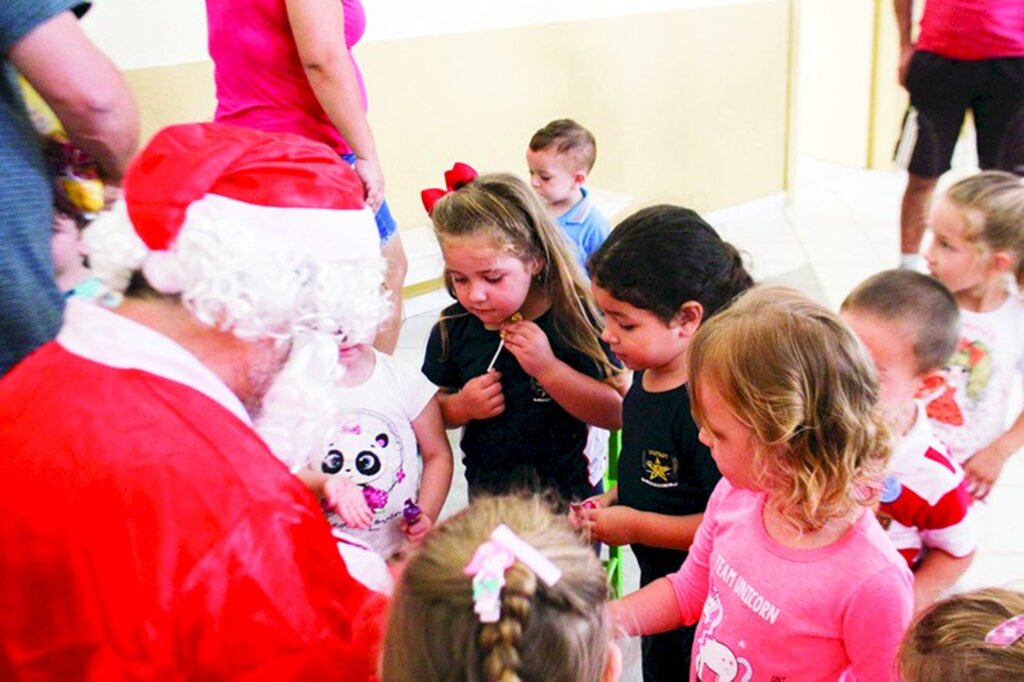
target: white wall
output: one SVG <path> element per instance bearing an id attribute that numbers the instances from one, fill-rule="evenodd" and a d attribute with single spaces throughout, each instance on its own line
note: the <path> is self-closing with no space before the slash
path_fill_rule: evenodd
<path id="1" fill-rule="evenodd" d="M 363 0 L 367 16 L 366 42 L 383 41 L 417 36 L 440 35 L 590 18 L 643 14 L 683 8 L 758 3 L 768 0 L 516 0 L 501 2 L 494 0 Z M 207 59 L 205 9 L 204 0 L 98 0 L 83 21 L 83 26 L 94 42 L 123 70 L 196 62 Z"/>

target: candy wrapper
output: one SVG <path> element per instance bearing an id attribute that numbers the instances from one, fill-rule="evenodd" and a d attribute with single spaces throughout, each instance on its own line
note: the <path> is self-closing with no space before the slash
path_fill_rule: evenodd
<path id="1" fill-rule="evenodd" d="M 422 509 L 411 499 L 406 499 L 404 504 L 403 513 L 403 518 L 407 525 L 413 525 L 422 517 Z"/>

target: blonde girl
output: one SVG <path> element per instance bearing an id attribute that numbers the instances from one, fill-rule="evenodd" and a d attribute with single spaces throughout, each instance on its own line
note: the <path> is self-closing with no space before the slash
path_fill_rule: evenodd
<path id="1" fill-rule="evenodd" d="M 536 498 L 481 497 L 468 508 L 438 525 L 404 569 L 391 606 L 384 644 L 382 682 L 456 682 L 540 680 L 547 682 L 600 682 L 618 679 L 622 658 L 613 642 L 607 607 L 607 580 L 591 548 L 582 544 L 570 526 Z M 512 548 L 510 560 L 498 564 L 497 575 L 488 576 L 479 558 L 497 554 L 507 546 Z M 483 622 L 480 613 L 489 597 L 496 600 L 495 622 Z M 483 578 L 494 577 L 504 582 L 496 591 L 473 587 Z M 512 541 L 494 544 L 494 538 L 509 538 L 494 532 L 503 524 L 512 534 Z"/>
<path id="2" fill-rule="evenodd" d="M 519 178 L 504 173 L 476 177 L 470 170 L 467 178 L 429 207 L 445 262 L 445 287 L 458 302 L 445 310 L 430 336 L 423 366 L 424 374 L 439 387 L 442 412 L 448 427 L 464 427 L 461 443 L 471 498 L 481 492 L 500 493 L 519 488 L 553 490 L 564 500 L 581 499 L 599 491 L 604 462 L 601 455 L 587 447 L 591 426 L 616 429 L 621 422 L 622 383 L 607 347 L 600 342 L 599 316 L 573 252 L 531 189 Z"/>
<path id="3" fill-rule="evenodd" d="M 878 384 L 869 357 L 836 315 L 794 291 L 779 287 L 755 287 L 697 330 L 690 347 L 688 363 L 694 418 L 723 476 L 711 498 L 683 568 L 612 605 L 616 620 L 631 633 L 658 632 L 698 621 L 690 675 L 702 680 L 713 672 L 721 677 L 834 681 L 848 675 L 857 680 L 890 680 L 897 646 L 912 612 L 911 574 L 870 511 L 889 450 L 889 434 L 877 406 Z"/>
<path id="4" fill-rule="evenodd" d="M 969 488 L 976 498 L 985 499 L 1009 457 L 1024 444 L 1024 412 L 1019 413 L 1009 429 L 1005 429 L 1011 387 L 1024 370 L 1024 304 L 1017 289 L 1024 284 L 1024 183 L 1015 175 L 991 170 L 960 180 L 935 202 L 928 221 L 933 240 L 925 255 L 932 275 L 944 283 L 954 295 L 961 310 L 962 329 L 959 354 L 948 363 L 948 387 L 927 406 L 938 437 L 948 444 L 953 457 L 963 464 Z"/>
<path id="5" fill-rule="evenodd" d="M 999 682 L 1024 679 L 1024 592 L 1000 588 L 986 588 L 953 596 L 934 605 L 918 617 L 901 644 L 899 651 L 899 671 L 903 682 Z"/>

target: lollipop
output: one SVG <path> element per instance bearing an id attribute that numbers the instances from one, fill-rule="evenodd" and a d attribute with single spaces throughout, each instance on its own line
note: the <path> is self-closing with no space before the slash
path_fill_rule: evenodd
<path id="1" fill-rule="evenodd" d="M 411 499 L 406 499 L 402 513 L 404 521 L 410 526 L 416 523 L 422 515 L 422 509 Z"/>
<path id="2" fill-rule="evenodd" d="M 500 339 L 498 347 L 487 368 L 486 373 L 492 370 L 500 353 L 504 346 L 506 334 L 506 330 L 501 330 L 499 333 Z M 515 312 L 509 319 L 509 323 L 516 323 L 522 321 L 524 316 L 519 312 Z"/>

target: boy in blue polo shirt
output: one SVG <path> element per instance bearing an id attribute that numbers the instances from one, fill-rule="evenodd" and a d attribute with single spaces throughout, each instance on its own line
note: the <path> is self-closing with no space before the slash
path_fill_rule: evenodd
<path id="1" fill-rule="evenodd" d="M 579 260 L 584 269 L 587 258 L 604 242 L 610 231 L 609 221 L 591 202 L 584 184 L 594 164 L 596 153 L 596 143 L 592 133 L 571 119 L 560 119 L 551 122 L 536 132 L 530 140 L 527 157 L 531 186 L 545 202 L 556 221 L 576 247 Z"/>

